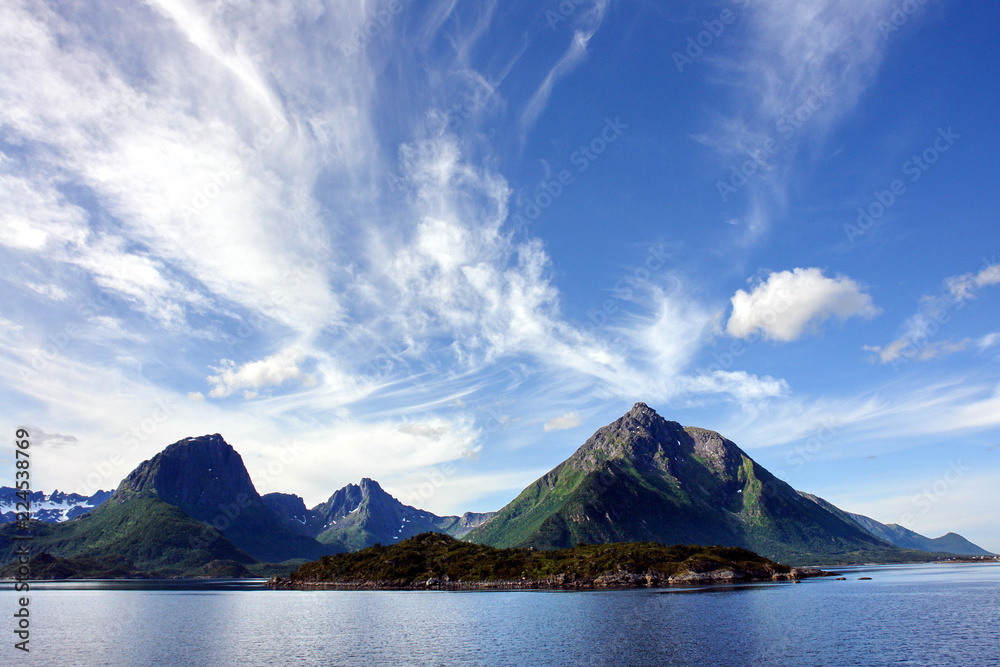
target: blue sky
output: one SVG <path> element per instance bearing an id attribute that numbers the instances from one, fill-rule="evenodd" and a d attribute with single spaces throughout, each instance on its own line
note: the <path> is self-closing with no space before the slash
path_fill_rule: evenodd
<path id="1" fill-rule="evenodd" d="M 260 490 L 297 492 L 312 505 L 347 483 L 371 476 L 402 500 L 439 513 L 496 509 L 639 400 L 672 420 L 719 430 L 788 482 L 842 507 L 935 536 L 952 529 L 998 552 L 1000 435 L 1000 239 L 996 219 L 1000 60 L 993 34 L 1000 8 L 966 1 L 544 2 L 189 2 L 158 0 L 126 8 L 16 1 L 3 4 L 0 71 L 0 388 L 8 431 L 26 425 L 35 433 L 34 485 L 82 492 L 112 487 L 138 463 L 181 437 L 219 432 L 241 452 Z M 0 482 L 14 479 L 9 458 Z"/>

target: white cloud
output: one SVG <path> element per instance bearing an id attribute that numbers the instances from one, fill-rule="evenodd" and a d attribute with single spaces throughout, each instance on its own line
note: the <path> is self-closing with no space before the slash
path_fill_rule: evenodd
<path id="1" fill-rule="evenodd" d="M 809 327 L 815 329 L 826 320 L 834 317 L 842 321 L 855 317 L 872 318 L 879 312 L 871 298 L 858 283 L 848 277 L 827 278 L 819 268 L 797 269 L 771 273 L 766 280 L 754 286 L 750 292 L 738 290 L 731 300 L 733 309 L 726 327 L 728 335 L 745 339 L 758 331 L 771 340 L 786 342 L 798 340 Z"/>
<path id="2" fill-rule="evenodd" d="M 737 192 L 746 197 L 745 211 L 739 216 L 748 222 L 737 246 L 755 242 L 768 230 L 773 210 L 784 207 L 790 183 L 803 172 L 796 161 L 803 154 L 802 147 L 815 148 L 855 105 L 865 89 L 873 83 L 888 42 L 879 24 L 890 18 L 899 0 L 757 0 L 743 4 L 741 38 L 726 32 L 725 43 L 737 45 L 729 52 L 721 39 L 710 48 L 705 59 L 717 66 L 713 80 L 730 83 L 733 94 L 729 109 L 719 112 L 711 126 L 694 139 L 718 152 L 724 169 L 717 183 L 733 187 L 727 197 Z M 752 174 L 745 182 L 730 181 L 730 168 Z"/>
<path id="3" fill-rule="evenodd" d="M 69 298 L 68 292 L 58 285 L 50 283 L 42 283 L 26 282 L 24 286 L 41 295 L 53 301 L 64 301 Z"/>
<path id="4" fill-rule="evenodd" d="M 408 423 L 398 427 L 397 431 L 411 435 L 427 438 L 436 441 L 448 434 L 448 427 L 444 425 L 434 425 L 427 423 Z"/>
<path id="5" fill-rule="evenodd" d="M 830 439 L 830 445 L 851 455 L 868 452 L 873 442 L 892 448 L 911 447 L 914 439 L 929 437 L 936 440 L 943 434 L 957 435 L 1000 426 L 1000 389 L 980 383 L 969 377 L 956 377 L 949 380 L 914 386 L 912 380 L 890 384 L 853 396 L 824 395 L 811 397 L 795 395 L 769 402 L 764 409 L 749 409 L 733 415 L 716 429 L 746 448 L 768 447 L 796 442 L 816 433 L 821 426 L 833 425 L 834 434 Z"/>
<path id="6" fill-rule="evenodd" d="M 717 370 L 706 374 L 680 379 L 683 389 L 695 394 L 720 394 L 731 395 L 744 405 L 759 403 L 768 399 L 779 397 L 788 394 L 791 390 L 786 380 L 765 376 L 761 377 L 742 371 L 729 371 Z"/>
<path id="7" fill-rule="evenodd" d="M 901 336 L 883 346 L 863 346 L 864 350 L 875 353 L 875 359 L 884 364 L 914 360 L 925 361 L 966 349 L 973 341 L 966 339 L 957 342 L 932 340 L 949 317 L 949 313 L 965 306 L 965 302 L 974 299 L 983 288 L 1000 283 L 1000 264 L 985 264 L 978 272 L 948 277 L 943 280 L 941 291 L 936 295 L 925 295 L 921 297 L 919 310 L 904 322 Z M 975 342 L 981 351 L 996 343 L 996 334 L 988 334 Z"/>
<path id="8" fill-rule="evenodd" d="M 609 3 L 601 0 L 577 9 L 570 45 L 537 73 L 540 83 L 522 110 L 506 113 L 518 101 L 500 98 L 501 83 L 528 45 L 497 53 L 495 71 L 472 69 L 469 49 L 499 13 L 445 2 L 381 26 L 384 45 L 351 59 L 339 53 L 371 18 L 371 7 L 361 3 L 310 4 L 277 0 L 251 12 L 230 3 L 223 11 L 203 13 L 192 2 L 159 0 L 124 12 L 98 9 L 85 16 L 16 2 L 0 6 L 0 114 L 10 155 L 0 156 L 0 245 L 34 274 L 10 272 L 19 306 L 47 298 L 45 312 L 30 323 L 0 321 L 0 371 L 15 396 L 14 410 L 40 415 L 62 431 L 77 418 L 89 424 L 81 443 L 112 442 L 95 454 L 99 461 L 158 409 L 149 401 L 170 398 L 170 417 L 142 436 L 143 456 L 184 435 L 220 431 L 246 455 L 262 453 L 289 424 L 329 465 L 300 465 L 309 494 L 332 481 L 318 477 L 343 463 L 353 482 L 360 475 L 390 476 L 453 459 L 478 446 L 480 434 L 468 407 L 453 415 L 456 400 L 475 406 L 491 389 L 536 384 L 577 390 L 581 395 L 663 397 L 710 394 L 751 402 L 787 392 L 785 381 L 741 372 L 691 373 L 690 364 L 716 325 L 717 311 L 680 292 L 662 293 L 654 284 L 623 301 L 619 322 L 591 330 L 567 320 L 549 256 L 541 240 L 516 238 L 505 227 L 511 191 L 480 121 L 503 109 L 512 130 L 529 132 L 561 77 L 580 64 Z M 521 399 L 491 418 L 499 431 L 533 423 L 547 418 Z M 45 341 L 81 320 L 88 324 L 50 356 Z M 382 58 L 394 59 L 399 75 L 421 84 L 387 87 Z M 412 51 L 411 28 L 450 47 Z M 141 368 L 170 368 L 153 387 Z M 249 411 L 237 401 L 204 400 L 237 395 L 257 399 Z M 448 106 L 468 98 L 458 129 Z M 79 457 L 61 473 L 71 479 L 88 462 Z M 462 10 L 476 14 L 473 21 L 447 19 Z M 142 50 L 126 47 L 134 34 L 142 34 Z M 546 404 L 552 415 L 578 406 Z M 386 93 L 393 95 L 393 114 L 384 114 Z M 118 478 L 135 460 L 115 463 Z M 320 44 L 303 27 L 321 30 Z"/>
<path id="9" fill-rule="evenodd" d="M 85 239 L 87 215 L 83 209 L 70 203 L 51 185 L 38 183 L 24 177 L 0 173 L 0 245 L 19 249 L 39 252 L 68 243 L 80 243 Z M 0 161 L 0 166 L 8 167 Z"/>
<path id="10" fill-rule="evenodd" d="M 582 416 L 576 411 L 570 411 L 546 421 L 542 427 L 545 432 L 574 429 L 582 424 Z"/>
<path id="11" fill-rule="evenodd" d="M 297 347 L 289 347 L 267 358 L 237 366 L 232 360 L 222 360 L 220 368 L 213 368 L 218 374 L 206 378 L 213 386 L 208 396 L 214 398 L 230 397 L 235 391 L 244 390 L 244 398 L 255 398 L 261 389 L 278 387 L 290 381 L 296 381 L 307 386 L 316 383 L 316 378 L 301 369 L 300 364 L 307 358 L 303 350 Z"/>
<path id="12" fill-rule="evenodd" d="M 578 65 L 586 55 L 587 45 L 599 28 L 608 4 L 608 0 L 594 0 L 593 5 L 580 14 L 583 28 L 574 31 L 569 46 L 557 63 L 550 69 L 527 103 L 520 116 L 521 134 L 521 143 L 523 147 L 527 134 L 535 123 L 546 105 L 555 83 Z"/>
<path id="13" fill-rule="evenodd" d="M 977 291 L 984 287 L 1000 284 L 1000 264 L 990 264 L 982 268 L 979 272 L 946 278 L 944 283 L 948 293 L 955 303 L 974 298 Z"/>
<path id="14" fill-rule="evenodd" d="M 1000 342 L 1000 332 L 994 332 L 983 336 L 976 341 L 976 345 L 980 351 L 985 351 Z"/>
<path id="15" fill-rule="evenodd" d="M 69 446 L 75 446 L 80 443 L 79 438 L 73 435 L 57 433 L 49 433 L 37 427 L 29 428 L 29 431 L 34 445 L 47 447 L 57 449 Z"/>

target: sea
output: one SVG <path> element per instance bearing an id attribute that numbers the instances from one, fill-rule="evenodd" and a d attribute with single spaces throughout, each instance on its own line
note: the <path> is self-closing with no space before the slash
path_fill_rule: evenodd
<path id="1" fill-rule="evenodd" d="M 14 592 L 11 581 L 0 585 L 4 645 L 0 651 L 1 665 L 89 666 L 352 666 L 561 666 L 612 665 L 760 667 L 985 667 L 1000 664 L 1000 564 L 936 564 L 834 568 L 846 579 L 824 578 L 792 582 L 688 588 L 578 591 L 301 591 L 269 590 L 261 580 L 216 580 L 193 582 L 66 581 L 33 583 L 28 594 Z M 29 596 L 29 653 L 14 649 L 18 597 Z"/>

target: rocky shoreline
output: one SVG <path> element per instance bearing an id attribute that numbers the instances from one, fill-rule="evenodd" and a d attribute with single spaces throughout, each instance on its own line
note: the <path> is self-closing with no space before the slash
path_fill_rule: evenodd
<path id="1" fill-rule="evenodd" d="M 654 588 L 673 586 L 693 586 L 711 584 L 729 584 L 774 581 L 798 582 L 800 579 L 833 576 L 837 574 L 813 568 L 793 568 L 787 572 L 776 572 L 768 570 L 750 571 L 739 571 L 729 568 L 703 572 L 687 571 L 667 576 L 658 572 L 635 573 L 622 571 L 594 577 L 575 577 L 563 575 L 556 575 L 542 579 L 528 579 L 474 581 L 454 580 L 446 576 L 410 581 L 350 581 L 346 580 L 312 581 L 274 576 L 266 583 L 269 587 L 277 589 L 312 590 L 580 590 Z"/>

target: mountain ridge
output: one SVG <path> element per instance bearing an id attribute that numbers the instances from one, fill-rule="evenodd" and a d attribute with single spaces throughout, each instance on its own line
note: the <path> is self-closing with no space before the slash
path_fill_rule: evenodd
<path id="1" fill-rule="evenodd" d="M 258 494 L 238 452 L 218 434 L 190 437 L 173 443 L 132 470 L 114 490 L 90 497 L 102 503 L 62 523 L 29 522 L 35 553 L 50 553 L 53 559 L 37 561 L 49 572 L 67 572 L 76 567 L 93 572 L 148 572 L 157 577 L 274 571 L 272 563 L 312 560 L 323 555 L 400 542 L 431 531 L 493 546 L 568 548 L 580 543 L 645 542 L 731 546 L 748 549 L 787 563 L 926 560 L 943 555 L 985 555 L 989 553 L 953 532 L 936 539 L 842 510 L 819 497 L 796 490 L 775 477 L 719 432 L 666 420 L 644 403 L 637 403 L 624 416 L 599 429 L 568 458 L 534 482 L 498 512 L 442 516 L 401 503 L 370 477 L 335 490 L 327 500 L 309 509 L 300 496 L 286 493 Z M 11 560 L 22 525 L 0 524 L 0 555 Z M 47 499 L 82 501 L 85 497 L 53 492 Z"/>
<path id="2" fill-rule="evenodd" d="M 747 548 L 782 562 L 804 562 L 839 557 L 866 559 L 914 558 L 916 554 L 906 551 L 864 530 L 854 521 L 830 511 L 807 498 L 760 466 L 733 442 L 713 430 L 685 426 L 665 419 L 641 401 L 619 419 L 598 429 L 573 454 L 530 485 L 484 525 L 470 532 L 466 539 L 496 547 L 566 548 L 580 542 L 589 543 L 646 541 L 726 545 Z"/>

